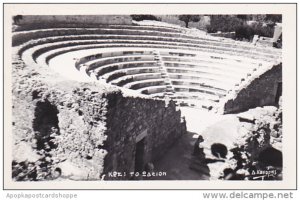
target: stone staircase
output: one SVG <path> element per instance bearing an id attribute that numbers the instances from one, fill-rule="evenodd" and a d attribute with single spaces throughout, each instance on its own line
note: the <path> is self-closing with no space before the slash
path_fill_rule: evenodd
<path id="1" fill-rule="evenodd" d="M 167 70 L 161 57 L 160 53 L 156 50 L 153 51 L 154 59 L 156 62 L 158 67 L 161 74 L 161 78 L 163 78 L 166 86 L 165 96 L 169 96 L 170 97 L 174 95 L 175 91 L 170 78 L 167 72 Z"/>

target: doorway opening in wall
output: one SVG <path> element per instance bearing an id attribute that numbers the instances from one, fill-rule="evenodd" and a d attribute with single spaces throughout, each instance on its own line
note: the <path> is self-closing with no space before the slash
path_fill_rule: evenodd
<path id="1" fill-rule="evenodd" d="M 144 167 L 144 154 L 145 142 L 145 138 L 143 138 L 143 139 L 136 143 L 135 160 L 135 172 L 142 172 Z"/>
<path id="2" fill-rule="evenodd" d="M 279 102 L 280 95 L 281 97 L 282 95 L 282 82 L 278 82 L 277 85 L 276 94 L 275 98 L 275 102 L 278 106 Z"/>

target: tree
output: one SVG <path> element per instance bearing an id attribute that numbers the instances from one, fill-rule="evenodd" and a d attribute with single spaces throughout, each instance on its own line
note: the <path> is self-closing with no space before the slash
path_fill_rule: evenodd
<path id="1" fill-rule="evenodd" d="M 186 29 L 187 27 L 188 29 L 188 23 L 191 22 L 199 22 L 200 20 L 200 16 L 198 15 L 179 15 L 179 18 L 177 18 L 181 21 L 185 22 Z"/>
<path id="2" fill-rule="evenodd" d="M 246 21 L 248 19 L 248 15 L 237 15 L 237 18 L 242 19 L 240 20 Z"/>
<path id="3" fill-rule="evenodd" d="M 276 22 L 277 22 L 281 23 L 282 21 L 282 15 L 274 14 L 267 14 L 265 20 L 267 21 L 271 21 L 275 23 Z"/>
<path id="4" fill-rule="evenodd" d="M 23 17 L 22 15 L 15 15 L 17 16 L 13 16 L 13 18 L 14 24 L 18 24 L 20 21 L 21 19 L 22 21 Z"/>
<path id="5" fill-rule="evenodd" d="M 130 15 L 132 19 L 132 20 L 139 21 L 148 20 L 161 21 L 160 19 L 153 15 Z"/>
<path id="6" fill-rule="evenodd" d="M 244 21 L 243 20 L 236 17 L 237 16 L 225 15 L 213 15 L 211 16 L 210 25 L 207 25 L 207 32 L 210 33 L 214 33 L 219 31 L 224 32 L 231 32 L 235 31 L 237 27 L 243 25 L 244 23 Z"/>

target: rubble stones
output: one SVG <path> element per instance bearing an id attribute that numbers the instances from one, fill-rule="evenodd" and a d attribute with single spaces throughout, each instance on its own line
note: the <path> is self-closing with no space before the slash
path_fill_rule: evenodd
<path id="1" fill-rule="evenodd" d="M 247 116 L 252 116 L 255 120 L 255 124 L 247 122 L 241 122 L 240 129 L 241 136 L 236 143 L 236 149 L 241 153 L 246 155 L 241 158 L 245 164 L 240 167 L 239 170 L 249 171 L 249 167 L 256 163 L 256 167 L 259 169 L 263 167 L 263 163 L 260 163 L 259 158 L 260 154 L 265 150 L 273 148 L 280 153 L 282 150 L 282 144 L 281 140 L 282 136 L 282 128 L 278 128 L 282 126 L 282 119 L 277 116 L 282 116 L 282 110 L 281 103 L 279 103 L 279 108 L 269 106 L 258 108 L 252 109 L 246 112 Z M 282 169 L 276 165 L 279 175 Z M 239 161 L 239 159 L 232 157 L 233 160 Z M 246 178 L 247 174 L 243 174 L 244 178 Z"/>
<path id="2" fill-rule="evenodd" d="M 174 101 L 166 108 L 164 101 L 133 97 L 124 97 L 121 91 L 98 84 L 82 83 L 64 80 L 41 67 L 37 69 L 32 66 L 27 66 L 17 57 L 13 57 L 19 62 L 13 68 L 13 85 L 12 92 L 14 101 L 12 106 L 14 123 L 13 130 L 13 180 L 18 181 L 32 181 L 61 179 L 80 180 L 103 180 L 105 173 L 113 169 L 124 171 L 132 171 L 135 148 L 135 139 L 139 133 L 147 128 L 148 132 L 145 160 L 150 161 L 162 155 L 167 148 L 186 131 L 185 123 L 181 123 L 180 112 L 176 110 Z M 49 108 L 57 110 L 57 114 L 49 115 Z M 36 108 L 46 103 L 48 107 Z M 20 164 L 27 163 L 20 169 Z M 21 155 L 25 148 L 27 153 Z M 118 163 L 112 160 L 118 159 Z M 37 131 L 37 126 L 41 126 Z"/>
<path id="3" fill-rule="evenodd" d="M 267 71 L 256 78 L 243 88 L 236 91 L 236 96 L 232 99 L 228 99 L 224 106 L 224 114 L 232 113 L 236 113 L 245 111 L 249 109 L 261 106 L 276 106 L 277 102 L 275 102 L 276 94 L 276 87 L 277 83 L 282 81 L 282 64 L 279 64 L 272 67 Z"/>

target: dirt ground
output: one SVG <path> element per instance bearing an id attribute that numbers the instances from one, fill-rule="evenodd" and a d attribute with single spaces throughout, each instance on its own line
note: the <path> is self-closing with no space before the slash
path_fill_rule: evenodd
<path id="1" fill-rule="evenodd" d="M 152 180 L 204 180 L 215 179 L 219 171 L 218 169 L 221 169 L 228 163 L 219 161 L 218 159 L 211 154 L 210 146 L 214 143 L 223 143 L 227 146 L 231 146 L 233 142 L 238 136 L 237 128 L 239 123 L 237 117 L 234 115 L 221 115 L 216 113 L 201 109 L 182 107 L 181 111 L 187 122 L 187 127 L 188 133 L 182 136 L 170 149 L 163 158 L 154 163 L 155 169 L 154 171 L 168 172 L 166 176 L 158 177 L 153 177 Z M 203 158 L 192 156 L 195 142 L 199 135 L 203 135 L 204 142 L 200 144 L 204 150 L 204 154 Z M 211 159 L 208 165 L 207 163 L 207 159 Z"/>

